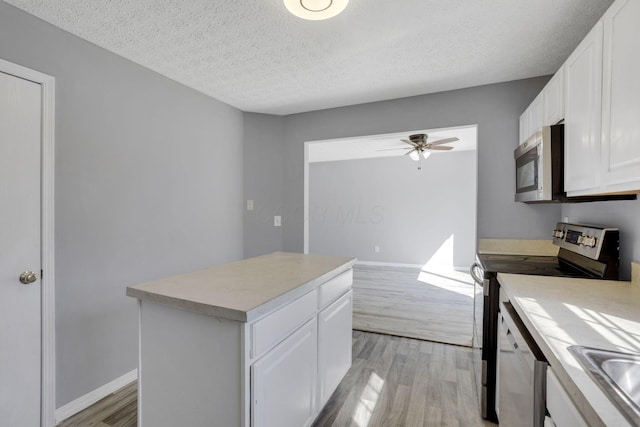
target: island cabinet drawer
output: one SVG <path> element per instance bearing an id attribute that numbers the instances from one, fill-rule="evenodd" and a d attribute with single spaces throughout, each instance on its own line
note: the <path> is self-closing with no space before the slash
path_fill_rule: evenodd
<path id="1" fill-rule="evenodd" d="M 317 291 L 313 290 L 263 318 L 251 325 L 251 358 L 255 359 L 287 337 L 308 319 L 316 314 L 317 310 Z"/>
<path id="2" fill-rule="evenodd" d="M 319 303 L 318 307 L 321 309 L 325 307 L 345 293 L 352 287 L 353 277 L 353 270 L 350 269 L 343 273 L 321 285 L 319 289 Z"/>

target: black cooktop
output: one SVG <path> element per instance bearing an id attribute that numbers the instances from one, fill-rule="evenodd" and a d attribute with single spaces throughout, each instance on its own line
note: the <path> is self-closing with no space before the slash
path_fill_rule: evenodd
<path id="1" fill-rule="evenodd" d="M 485 273 L 499 273 L 524 274 L 545 276 L 568 277 L 577 277 L 581 278 L 587 276 L 584 272 L 571 267 L 564 263 L 560 262 L 557 256 L 508 255 L 498 254 L 478 254 L 477 257 L 478 262 Z"/>

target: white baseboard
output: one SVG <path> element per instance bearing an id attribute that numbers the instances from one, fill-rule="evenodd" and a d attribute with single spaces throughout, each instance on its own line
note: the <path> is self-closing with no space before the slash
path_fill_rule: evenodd
<path id="1" fill-rule="evenodd" d="M 354 263 L 357 265 L 380 266 L 383 267 L 397 267 L 414 268 L 423 269 L 425 266 L 422 264 L 393 263 L 389 262 L 364 261 L 359 260 Z M 470 266 L 453 266 L 453 270 L 457 271 L 468 272 Z"/>
<path id="2" fill-rule="evenodd" d="M 138 376 L 138 372 L 136 369 L 86 394 L 64 405 L 56 410 L 55 413 L 56 425 L 65 420 L 87 408 L 107 396 L 136 380 Z"/>
<path id="3" fill-rule="evenodd" d="M 416 268 L 420 268 L 420 269 L 425 265 L 419 264 L 396 263 L 387 262 L 367 261 L 363 261 L 359 260 L 354 264 L 359 265 L 377 266 L 390 267 L 399 267 Z"/>

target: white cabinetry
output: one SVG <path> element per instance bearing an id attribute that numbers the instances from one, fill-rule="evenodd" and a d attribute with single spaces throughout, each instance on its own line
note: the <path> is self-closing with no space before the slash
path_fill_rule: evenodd
<path id="1" fill-rule="evenodd" d="M 543 109 L 544 105 L 543 94 L 542 91 L 534 100 L 521 116 L 520 121 L 520 143 L 526 141 L 529 137 L 543 126 Z"/>
<path id="2" fill-rule="evenodd" d="M 564 91 L 563 86 L 564 78 L 562 70 L 556 73 L 539 94 L 520 117 L 520 133 L 519 144 L 523 143 L 536 132 L 544 126 L 556 124 L 564 118 Z"/>
<path id="3" fill-rule="evenodd" d="M 315 403 L 317 364 L 317 336 L 316 332 L 317 320 L 314 318 L 305 324 L 251 367 L 251 387 L 252 403 L 251 407 L 252 427 L 305 427 L 310 425 L 315 417 Z"/>
<path id="4" fill-rule="evenodd" d="M 138 291 L 140 312 L 139 423 L 141 427 L 207 426 L 242 427 L 301 427 L 310 426 L 351 365 L 352 329 L 352 260 L 338 258 L 328 266 L 327 257 L 319 258 L 320 266 L 316 266 L 314 256 L 276 253 L 270 256 L 251 259 L 167 279 L 127 289 L 130 295 Z M 279 263 L 263 281 L 269 285 L 283 287 L 282 282 L 289 281 L 289 291 L 278 294 L 276 298 L 263 298 L 266 302 L 244 311 L 229 308 L 232 304 L 212 306 L 209 301 L 227 300 L 233 302 L 246 300 L 248 291 L 256 292 L 259 286 L 247 285 L 248 281 L 255 282 L 261 272 L 255 269 L 271 262 Z M 175 283 L 180 283 L 179 290 L 190 296 L 199 291 L 198 300 L 185 305 L 183 294 L 175 296 Z M 161 300 L 167 281 L 171 284 L 172 297 Z M 218 290 L 206 292 L 207 286 L 218 281 L 223 283 Z M 238 275 L 235 286 L 228 285 L 231 273 Z M 242 276 L 248 268 L 258 272 Z M 143 294 L 139 288 L 155 290 Z"/>
<path id="5" fill-rule="evenodd" d="M 547 409 L 555 427 L 588 427 L 588 426 L 555 375 L 550 368 L 547 371 Z M 545 421 L 545 426 L 548 424 Z"/>
<path id="6" fill-rule="evenodd" d="M 640 72 L 640 25 L 640 0 L 619 0 L 614 3 L 565 64 L 566 106 L 565 129 L 565 189 L 570 196 L 632 192 L 640 192 L 640 91 L 638 76 Z"/>
<path id="7" fill-rule="evenodd" d="M 565 72 L 565 188 L 568 193 L 596 187 L 599 180 L 598 166 L 600 157 L 600 140 L 602 65 L 602 41 L 603 28 L 602 23 L 598 22 L 567 60 L 564 66 Z"/>
<path id="8" fill-rule="evenodd" d="M 529 120 L 528 109 L 520 116 L 519 123 L 519 140 L 518 144 L 522 144 L 523 142 L 527 140 L 528 136 L 527 137 L 529 130 L 528 122 Z"/>
<path id="9" fill-rule="evenodd" d="M 601 183 L 603 191 L 610 192 L 631 191 L 640 189 L 640 10 L 640 0 L 618 0 L 604 16 L 604 48 L 602 126 L 602 170 Z"/>
<path id="10" fill-rule="evenodd" d="M 556 124 L 564 119 L 564 70 L 562 67 L 552 78 L 547 84 L 543 90 L 543 111 L 542 126 L 548 126 Z"/>
<path id="11" fill-rule="evenodd" d="M 319 338 L 318 342 L 319 384 L 319 405 L 323 407 L 350 367 L 352 358 L 351 350 L 352 346 L 352 315 L 353 291 L 349 292 L 320 312 L 318 318 Z"/>

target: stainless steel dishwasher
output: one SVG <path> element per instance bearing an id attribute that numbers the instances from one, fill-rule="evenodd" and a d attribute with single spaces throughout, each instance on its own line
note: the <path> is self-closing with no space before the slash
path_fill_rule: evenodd
<path id="1" fill-rule="evenodd" d="M 499 325 L 498 362 L 497 414 L 500 425 L 507 427 L 543 427 L 544 423 L 546 407 L 546 376 L 547 362 L 543 355 L 512 306 L 509 302 L 500 303 Z"/>

